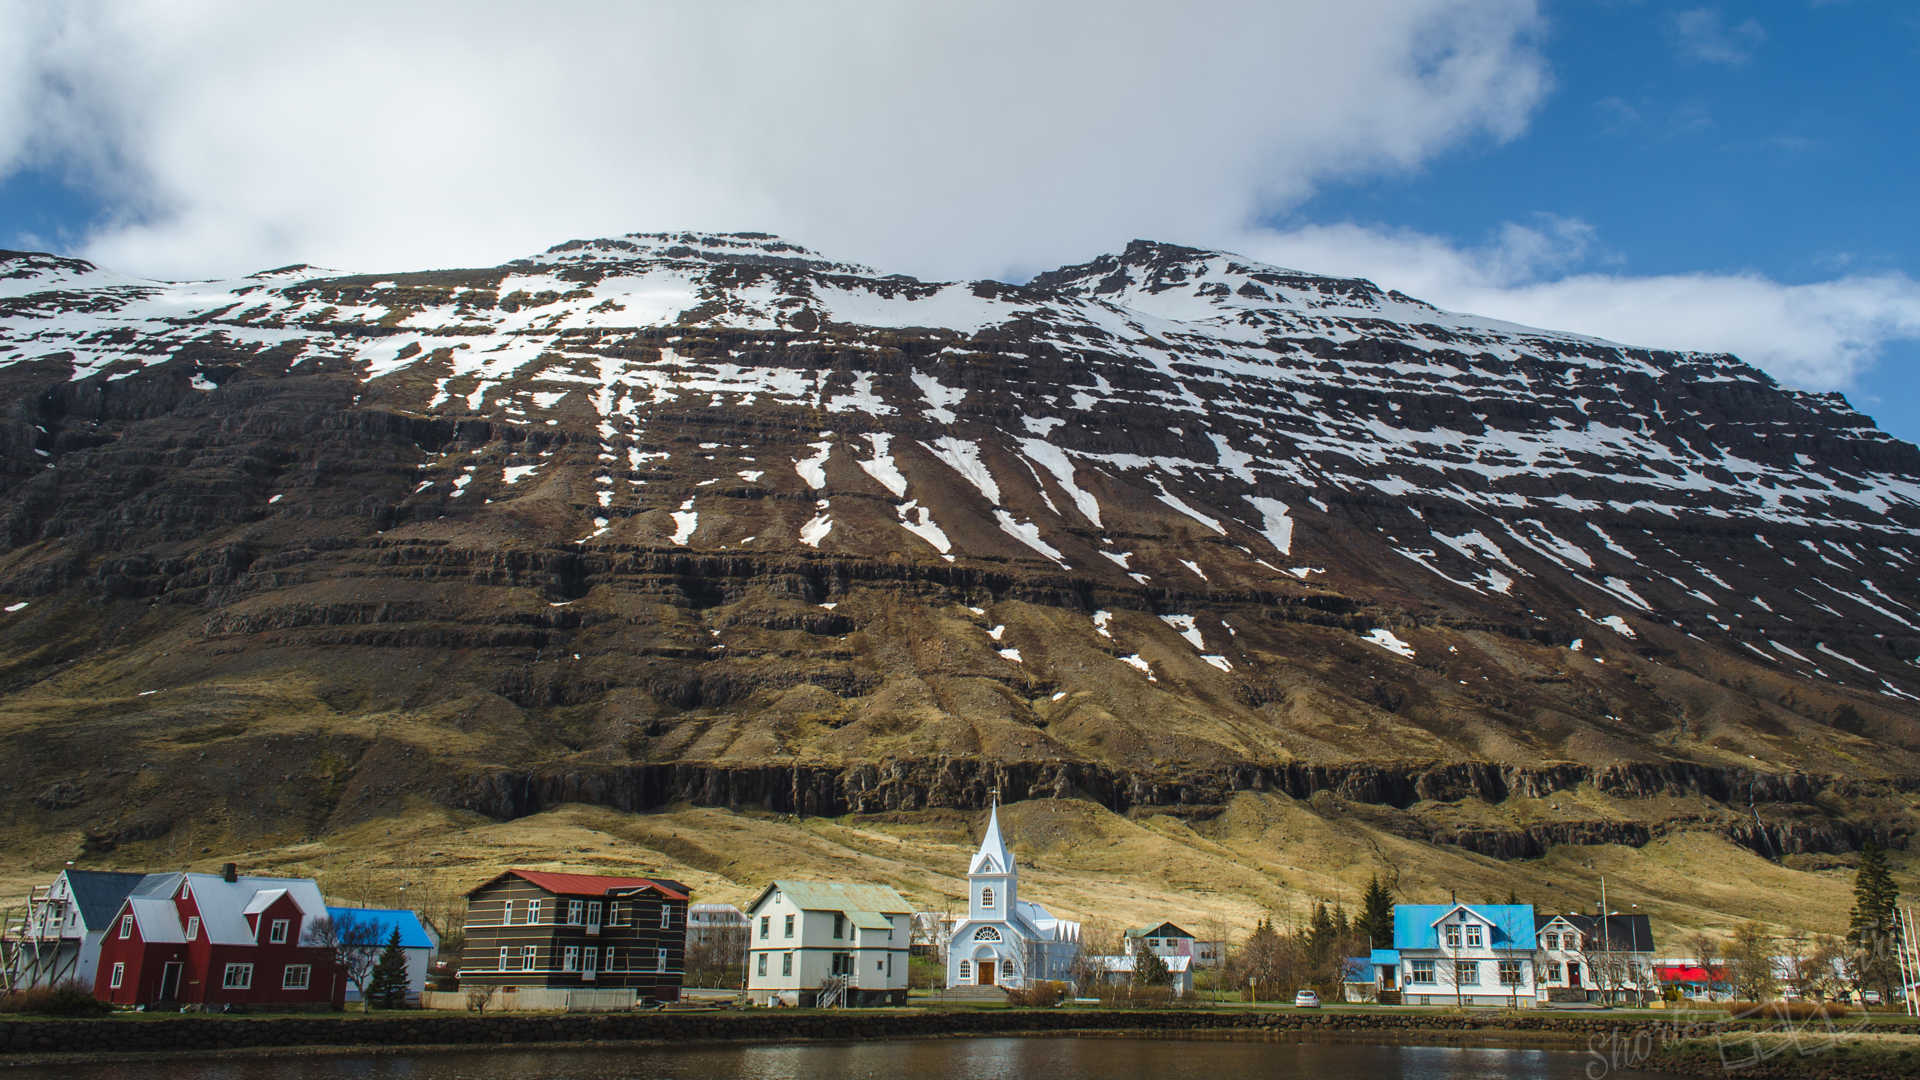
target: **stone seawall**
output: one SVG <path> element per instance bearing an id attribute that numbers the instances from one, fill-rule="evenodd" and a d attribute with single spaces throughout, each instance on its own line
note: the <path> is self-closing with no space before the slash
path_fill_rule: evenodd
<path id="1" fill-rule="evenodd" d="M 1677 1022 L 1650 1019 L 1532 1014 L 1453 1015 L 1390 1012 L 1314 1013 L 1236 1010 L 1094 1011 L 1085 1010 L 855 1010 L 828 1012 L 635 1013 L 582 1015 L 478 1016 L 413 1013 L 352 1017 L 330 1016 L 261 1018 L 198 1016 L 157 1019 L 0 1020 L 0 1055 L 32 1055 L 212 1051 L 251 1047 L 350 1047 L 443 1046 L 652 1041 L 674 1042 L 832 1040 L 972 1035 L 1092 1032 L 1241 1033 L 1286 1032 L 1310 1039 L 1316 1034 L 1352 1037 L 1377 1033 L 1383 1040 L 1456 1042 L 1479 1033 L 1491 1038 L 1505 1032 L 1527 1032 L 1534 1041 L 1555 1040 L 1583 1050 L 1599 1039 L 1662 1040 L 1672 1037 Z M 1862 1023 L 1850 1031 L 1911 1031 L 1904 1026 Z"/>

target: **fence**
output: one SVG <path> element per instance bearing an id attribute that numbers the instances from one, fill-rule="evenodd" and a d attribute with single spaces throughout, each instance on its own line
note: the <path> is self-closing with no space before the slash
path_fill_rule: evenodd
<path id="1" fill-rule="evenodd" d="M 637 992 L 633 990 L 609 989 L 523 988 L 495 987 L 490 990 L 485 1006 L 486 1011 L 531 1012 L 614 1012 L 632 1010 L 637 1002 Z M 421 1004 L 426 1010 L 473 1011 L 473 1004 L 467 991 L 427 991 L 422 994 Z"/>

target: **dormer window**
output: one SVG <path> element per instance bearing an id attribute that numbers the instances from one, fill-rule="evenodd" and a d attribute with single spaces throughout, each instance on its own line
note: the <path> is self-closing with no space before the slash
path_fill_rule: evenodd
<path id="1" fill-rule="evenodd" d="M 1445 929 L 1446 947 L 1449 949 L 1456 949 L 1460 948 L 1461 941 L 1460 936 L 1460 927 L 1457 925 L 1448 925 Z"/>
<path id="2" fill-rule="evenodd" d="M 269 928 L 269 944 L 284 944 L 288 941 L 290 921 L 285 919 L 276 919 L 271 921 Z"/>
<path id="3" fill-rule="evenodd" d="M 981 894 L 981 906 L 986 909 L 991 909 L 995 907 L 996 900 L 994 891 L 992 887 L 983 887 Z"/>
<path id="4" fill-rule="evenodd" d="M 1466 928 L 1466 943 L 1468 948 L 1482 948 L 1482 927 L 1476 924 L 1468 924 Z"/>

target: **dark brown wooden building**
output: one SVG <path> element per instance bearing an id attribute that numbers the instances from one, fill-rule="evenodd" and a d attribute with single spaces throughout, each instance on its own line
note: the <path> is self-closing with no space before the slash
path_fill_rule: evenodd
<path id="1" fill-rule="evenodd" d="M 641 999 L 678 1000 L 683 980 L 688 900 L 687 886 L 665 879 L 618 877 L 511 869 L 469 892 L 460 985 L 571 989 L 632 989 Z"/>

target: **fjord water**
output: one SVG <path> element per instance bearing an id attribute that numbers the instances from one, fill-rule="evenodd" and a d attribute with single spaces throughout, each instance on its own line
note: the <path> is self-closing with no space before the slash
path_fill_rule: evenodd
<path id="1" fill-rule="evenodd" d="M 913 1078 L 1095 1080 L 1130 1076 L 1155 1080 L 1223 1080 L 1240 1077 L 1309 1078 L 1316 1080 L 1584 1080 L 1603 1075 L 1611 1080 L 1656 1080 L 1668 1074 L 1620 1071 L 1583 1052 L 1558 1050 L 1206 1041 L 1123 1038 L 990 1038 L 886 1041 L 835 1044 L 456 1051 L 412 1054 L 241 1057 L 9 1069 L 10 1080 L 59 1076 L 63 1080 L 115 1080 L 132 1075 L 157 1080 L 729 1080 L 796 1080 Z"/>

